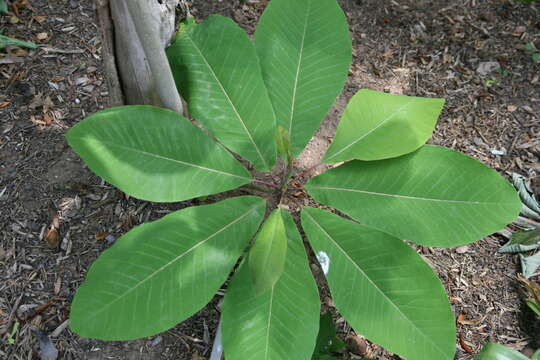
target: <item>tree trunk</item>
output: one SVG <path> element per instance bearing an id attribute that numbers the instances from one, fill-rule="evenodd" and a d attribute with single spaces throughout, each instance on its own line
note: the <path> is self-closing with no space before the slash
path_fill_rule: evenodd
<path id="1" fill-rule="evenodd" d="M 130 104 L 144 104 L 165 107 L 178 112 L 183 112 L 183 107 L 172 77 L 164 51 L 171 41 L 175 32 L 175 10 L 180 0 L 164 0 L 160 3 L 156 0 L 114 0 L 109 2 L 114 33 L 114 54 L 125 103 Z M 152 69 L 159 69 L 159 71 L 152 71 Z M 108 0 L 99 0 L 104 3 Z"/>

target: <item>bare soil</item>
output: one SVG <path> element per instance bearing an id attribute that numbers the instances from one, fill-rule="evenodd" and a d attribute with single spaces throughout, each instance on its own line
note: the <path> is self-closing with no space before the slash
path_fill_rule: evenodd
<path id="1" fill-rule="evenodd" d="M 66 130 L 89 114 L 107 106 L 108 91 L 102 68 L 101 37 L 93 2 L 89 0 L 19 0 L 9 14 L 0 16 L 2 34 L 39 43 L 38 50 L 9 49 L 0 55 L 0 359 L 39 359 L 37 339 L 32 329 L 38 328 L 47 333 L 63 359 L 203 359 L 208 358 L 219 314 L 217 305 L 221 294 L 192 318 L 161 335 L 130 342 L 105 342 L 82 338 L 60 326 L 68 319 L 69 304 L 91 263 L 121 235 L 136 225 L 190 205 L 186 202 L 168 205 L 151 204 L 127 197 L 92 174 L 68 147 L 63 136 Z M 540 67 L 523 48 L 526 43 L 533 42 L 540 48 L 540 3 L 528 5 L 512 0 L 398 0 L 387 2 L 375 0 L 341 0 L 348 19 L 354 44 L 354 59 L 346 88 L 315 137 L 296 164 L 299 172 L 316 164 L 329 144 L 340 114 L 348 100 L 358 89 L 367 88 L 399 94 L 447 98 L 447 103 L 431 142 L 462 151 L 496 169 L 505 176 L 517 171 L 540 184 Z M 519 268 L 518 257 L 495 252 L 506 239 L 496 234 L 470 245 L 454 249 L 416 248 L 438 273 L 448 292 L 458 323 L 457 359 L 470 360 L 487 341 L 495 341 L 525 351 L 540 347 L 540 323 L 523 303 L 516 278 Z M 188 3 L 191 13 L 199 20 L 216 13 L 232 17 L 251 35 L 267 1 L 229 1 L 207 0 Z M 334 312 L 340 335 L 351 342 L 350 350 L 375 359 L 400 359 L 360 337 Z M 497 60 L 501 69 L 482 76 L 477 70 L 480 63 Z M 11 345 L 6 342 L 17 320 L 21 325 Z M 323 290 L 323 304 L 333 311 L 327 291 Z"/>

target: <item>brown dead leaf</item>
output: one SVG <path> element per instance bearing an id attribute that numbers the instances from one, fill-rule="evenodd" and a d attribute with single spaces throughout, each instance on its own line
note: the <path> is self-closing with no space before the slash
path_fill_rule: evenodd
<path id="1" fill-rule="evenodd" d="M 487 315 L 484 315 L 482 318 L 474 320 L 467 320 L 465 314 L 462 313 L 458 315 L 457 319 L 457 323 L 461 324 L 462 325 L 478 325 L 483 322 Z"/>
<path id="2" fill-rule="evenodd" d="M 46 21 L 47 17 L 48 16 L 33 16 L 32 18 L 36 21 L 41 24 L 42 23 Z"/>
<path id="3" fill-rule="evenodd" d="M 46 32 L 42 32 L 37 34 L 36 35 L 36 39 L 40 41 L 43 41 L 47 39 L 48 38 L 48 34 Z"/>
<path id="4" fill-rule="evenodd" d="M 10 52 L 10 54 L 15 56 L 18 57 L 23 57 L 28 55 L 28 51 L 20 48 L 17 48 Z"/>
<path id="5" fill-rule="evenodd" d="M 107 237 L 110 234 L 107 232 L 102 232 L 100 233 L 99 233 L 95 235 L 95 239 L 98 241 L 100 241 Z"/>
<path id="6" fill-rule="evenodd" d="M 59 217 L 58 214 L 55 214 L 53 217 L 52 223 L 52 227 L 57 228 L 55 229 L 59 229 L 60 225 Z"/>
<path id="7" fill-rule="evenodd" d="M 507 111 L 511 113 L 517 110 L 517 106 L 513 105 L 508 105 L 507 107 Z"/>
<path id="8" fill-rule="evenodd" d="M 465 341 L 461 334 L 459 336 L 459 342 L 461 346 L 466 352 L 470 354 L 474 352 L 474 351 L 470 345 Z"/>
<path id="9" fill-rule="evenodd" d="M 346 339 L 347 349 L 351 352 L 357 355 L 363 356 L 366 355 L 367 347 L 367 343 L 365 339 L 357 335 L 353 335 L 355 336 L 351 336 Z"/>
<path id="10" fill-rule="evenodd" d="M 65 77 L 64 77 L 58 76 L 60 77 L 55 77 L 50 80 L 52 82 L 60 82 L 65 80 Z"/>
<path id="11" fill-rule="evenodd" d="M 47 242 L 49 247 L 52 249 L 58 248 L 58 247 L 60 243 L 60 237 L 57 229 L 53 227 L 51 227 L 47 232 L 45 239 Z"/>
<path id="12" fill-rule="evenodd" d="M 199 355 L 197 351 L 195 351 L 195 352 L 192 356 L 192 360 L 205 360 L 207 359 Z"/>
<path id="13" fill-rule="evenodd" d="M 61 280 L 62 280 L 60 276 L 58 276 L 54 284 L 54 292 L 57 296 L 59 294 L 61 287 Z"/>
<path id="14" fill-rule="evenodd" d="M 48 113 L 44 113 L 43 120 L 43 122 L 47 125 L 51 125 L 53 123 L 53 119 L 52 118 Z"/>
<path id="15" fill-rule="evenodd" d="M 1 102 L 0 105 L 0 109 L 8 106 L 12 103 L 8 101 L 4 101 L 6 102 Z"/>

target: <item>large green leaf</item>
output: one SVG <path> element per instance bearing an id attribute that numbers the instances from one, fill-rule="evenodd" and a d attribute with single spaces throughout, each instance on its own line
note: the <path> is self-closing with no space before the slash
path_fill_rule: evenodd
<path id="1" fill-rule="evenodd" d="M 495 343 L 487 343 L 483 348 L 481 352 L 474 360 L 529 360 L 529 358 L 522 354 L 514 350 L 502 345 Z"/>
<path id="2" fill-rule="evenodd" d="M 502 253 L 509 252 L 513 252 L 511 253 L 530 251 L 535 249 L 540 248 L 540 228 L 532 230 L 527 230 L 517 231 L 512 234 L 510 241 L 503 245 L 498 251 Z"/>
<path id="3" fill-rule="evenodd" d="M 302 212 L 302 225 L 325 274 L 337 309 L 356 331 L 389 350 L 409 359 L 420 360 L 452 360 L 455 352 L 455 327 L 451 308 L 441 283 L 431 269 L 416 252 L 401 240 L 377 230 L 350 221 L 328 212 L 312 208 L 304 208 Z"/>
<path id="4" fill-rule="evenodd" d="M 283 213 L 288 239 L 288 246 L 285 269 L 274 287 L 262 294 L 257 295 L 251 280 L 248 266 L 245 262 L 235 275 L 226 293 L 223 305 L 223 344 L 227 360 L 309 360 L 314 350 L 319 324 L 320 303 L 317 287 L 311 273 L 301 238 L 289 213 Z"/>
<path id="5" fill-rule="evenodd" d="M 126 106 L 105 110 L 90 116 L 73 127 L 66 135 L 69 144 L 81 157 L 93 172 L 128 194 L 137 198 L 157 202 L 173 202 L 229 190 L 250 182 L 251 178 L 246 169 L 225 150 L 181 116 L 171 111 L 149 106 Z"/>
<path id="6" fill-rule="evenodd" d="M 291 138 L 290 142 L 292 155 L 297 157 L 311 138 L 343 87 L 351 61 L 351 40 L 346 19 L 336 0 L 272 0 L 261 17 L 255 36 L 255 44 L 261 63 L 264 80 L 275 110 L 278 124 L 288 130 Z"/>
<path id="7" fill-rule="evenodd" d="M 276 122 L 274 112 L 263 81 L 257 55 L 253 45 L 243 30 L 238 27 L 232 20 L 218 15 L 212 15 L 201 25 L 193 24 L 183 27 L 179 33 L 175 42 L 166 52 L 179 90 L 188 103 L 191 114 L 214 134 L 223 144 L 252 162 L 261 170 L 269 170 L 275 162 L 276 157 L 275 138 L 275 130 Z"/>
<path id="8" fill-rule="evenodd" d="M 331 146 L 325 155 L 323 162 L 328 163 L 335 163 L 354 159 L 365 160 L 377 160 L 396 157 L 409 153 L 424 145 L 431 136 L 444 103 L 444 99 L 436 99 L 395 95 L 365 89 L 359 91 L 350 101 L 340 121 L 336 135 Z"/>
<path id="9" fill-rule="evenodd" d="M 280 277 L 283 271 L 285 265 L 287 245 L 287 236 L 285 227 L 282 216 L 282 210 L 276 208 L 269 216 L 264 223 L 249 252 L 248 262 L 256 293 L 260 294 L 273 287 Z"/>
<path id="10" fill-rule="evenodd" d="M 380 161 L 353 161 L 325 173 L 312 179 L 306 187 L 316 200 L 326 205 L 334 206 L 360 222 L 403 239 L 430 246 L 449 247 L 472 242 L 501 229 L 519 214 L 521 203 L 514 188 L 495 171 L 475 160 L 459 152 L 436 146 L 426 146 L 413 153 L 397 158 Z"/>
<path id="11" fill-rule="evenodd" d="M 159 220 L 135 228 L 119 239 L 113 247 L 103 253 L 91 267 L 85 281 L 78 290 L 71 307 L 70 322 L 72 330 L 83 336 L 108 340 L 127 340 L 149 336 L 166 330 L 191 316 L 208 302 L 223 283 L 243 250 L 256 231 L 264 215 L 264 200 L 254 197 L 238 197 L 207 206 L 192 207 L 170 214 Z"/>

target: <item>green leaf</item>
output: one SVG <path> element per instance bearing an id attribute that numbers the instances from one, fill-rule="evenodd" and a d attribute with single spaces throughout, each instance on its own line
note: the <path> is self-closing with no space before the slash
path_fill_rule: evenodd
<path id="1" fill-rule="evenodd" d="M 527 305 L 536 315 L 540 317 L 540 305 L 534 301 L 532 300 L 526 299 L 525 302 Z M 540 360 L 540 356 L 539 359 Z"/>
<path id="2" fill-rule="evenodd" d="M 538 51 L 538 50 L 533 42 L 530 42 L 526 44 L 524 48 L 525 48 L 525 50 L 530 52 L 534 52 Z"/>
<path id="3" fill-rule="evenodd" d="M 532 355 L 531 360 L 540 360 L 540 349 L 539 349 Z"/>
<path id="4" fill-rule="evenodd" d="M 273 288 L 258 296 L 253 287 L 247 263 L 243 264 L 233 278 L 226 293 L 222 309 L 223 343 L 226 360 L 309 360 L 313 351 L 318 330 L 320 305 L 317 287 L 310 270 L 302 240 L 290 214 L 283 212 L 284 221 L 288 238 L 288 248 L 284 272 Z"/>
<path id="5" fill-rule="evenodd" d="M 0 0 L 0 13 L 4 13 L 4 14 L 8 13 L 8 9 L 7 2 L 4 0 Z"/>
<path id="6" fill-rule="evenodd" d="M 291 151 L 293 156 L 297 156 L 309 141 L 341 91 L 346 79 L 352 56 L 351 40 L 346 19 L 336 0 L 271 0 L 260 20 L 255 35 L 255 45 L 260 59 L 264 80 L 276 113 L 277 123 L 287 129 L 291 137 Z"/>
<path id="7" fill-rule="evenodd" d="M 279 156 L 284 159 L 289 163 L 292 157 L 290 150 L 290 136 L 287 130 L 282 126 L 278 124 L 276 132 L 276 142 Z"/>
<path id="8" fill-rule="evenodd" d="M 498 251 L 502 253 L 511 252 L 513 253 L 518 252 L 523 252 L 532 250 L 536 249 L 540 247 L 540 228 L 536 228 L 538 229 L 532 230 L 518 231 L 513 233 L 511 238 L 509 242 L 503 245 Z"/>
<path id="9" fill-rule="evenodd" d="M 409 153 L 424 145 L 431 136 L 444 104 L 444 99 L 436 99 L 395 95 L 365 89 L 359 91 L 350 101 L 340 121 L 336 135 L 331 146 L 325 155 L 323 162 L 328 163 L 335 163 L 354 159 L 365 160 L 377 160 L 396 157 Z"/>
<path id="10" fill-rule="evenodd" d="M 70 328 L 81 336 L 106 340 L 127 340 L 150 336 L 168 329 L 191 316 L 211 300 L 214 294 L 225 281 L 238 258 L 256 231 L 264 215 L 264 200 L 254 197 L 238 197 L 207 206 L 192 207 L 172 213 L 157 221 L 138 226 L 122 237 L 109 250 L 105 251 L 91 267 L 85 281 L 78 290 L 71 306 Z"/>
<path id="11" fill-rule="evenodd" d="M 380 161 L 353 161 L 313 178 L 306 187 L 312 196 L 321 203 L 335 207 L 361 222 L 402 239 L 429 246 L 449 247 L 472 242 L 499 230 L 516 218 L 521 208 L 521 203 L 514 188 L 494 170 L 463 154 L 449 149 L 435 146 L 425 146 L 416 152 L 397 158 Z"/>
<path id="12" fill-rule="evenodd" d="M 331 314 L 332 313 L 326 312 L 320 319 L 319 332 L 317 337 L 317 341 L 312 360 L 321 360 L 330 354 L 342 351 L 346 346 L 340 339 L 336 337 L 336 331 Z"/>
<path id="13" fill-rule="evenodd" d="M 183 117 L 171 111 L 149 106 L 124 106 L 101 111 L 85 119 L 71 129 L 66 136 L 69 144 L 81 157 L 92 171 L 107 181 L 133 197 L 156 202 L 173 202 L 233 189 L 252 181 L 248 171 L 226 151 Z"/>
<path id="14" fill-rule="evenodd" d="M 282 216 L 282 210 L 277 209 L 272 212 L 264 223 L 249 252 L 248 261 L 250 271 L 256 293 L 260 294 L 268 290 L 273 287 L 280 277 L 285 266 L 286 253 L 287 249 L 287 236 L 285 227 Z"/>
<path id="15" fill-rule="evenodd" d="M 474 360 L 530 360 L 526 356 L 514 350 L 502 345 L 495 343 L 487 343 L 483 348 L 481 352 Z"/>
<path id="16" fill-rule="evenodd" d="M 529 278 L 535 275 L 536 275 L 540 274 L 540 272 L 536 272 L 540 267 L 540 252 L 539 252 L 534 255 L 530 256 L 524 256 L 520 254 L 520 258 L 523 275 L 525 278 Z"/>
<path id="17" fill-rule="evenodd" d="M 36 49 L 37 45 L 35 43 L 31 42 L 24 41 L 9 37 L 2 35 L 0 35 L 0 49 L 2 49 L 8 46 L 15 46 L 28 48 L 32 49 Z"/>
<path id="18" fill-rule="evenodd" d="M 277 157 L 274 138 L 276 122 L 275 115 L 262 78 L 259 62 L 254 46 L 245 33 L 230 19 L 217 15 L 213 15 L 200 25 L 195 24 L 187 25 L 178 35 L 175 42 L 166 52 L 180 93 L 188 103 L 191 114 L 226 146 L 250 161 L 260 170 L 271 170 Z"/>
<path id="19" fill-rule="evenodd" d="M 302 212 L 302 225 L 327 279 L 330 290 L 337 309 L 354 329 L 372 341 L 405 358 L 419 360 L 450 360 L 454 358 L 455 346 L 455 331 L 454 318 L 443 287 L 435 274 L 416 252 L 401 240 L 377 230 L 350 221 L 326 211 L 305 207 Z"/>

